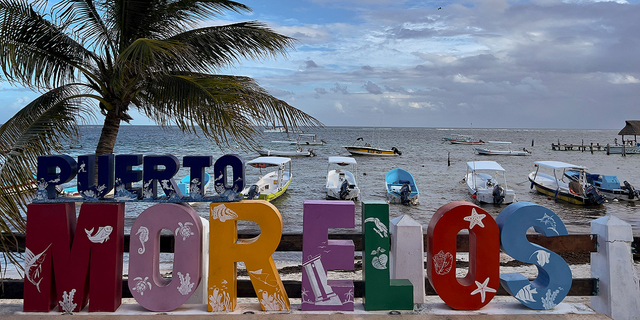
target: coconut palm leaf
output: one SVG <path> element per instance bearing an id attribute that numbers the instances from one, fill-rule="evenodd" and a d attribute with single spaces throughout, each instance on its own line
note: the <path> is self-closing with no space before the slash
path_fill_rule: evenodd
<path id="1" fill-rule="evenodd" d="M 79 92 L 77 86 L 69 85 L 52 90 L 42 95 L 26 106 L 0 127 L 0 194 L 0 211 L 3 217 L 0 221 L 0 246 L 6 252 L 12 252 L 17 250 L 8 250 L 11 245 L 15 246 L 13 232 L 24 233 L 26 229 L 24 214 L 26 210 L 26 206 L 33 198 L 35 194 L 34 183 L 34 173 L 37 167 L 37 156 L 63 151 L 63 143 L 78 134 L 78 122 L 91 115 L 90 110 L 86 108 L 78 97 Z M 9 259 L 15 263 L 15 256 L 10 254 Z"/>
<path id="2" fill-rule="evenodd" d="M 69 36 L 64 32 L 68 25 L 56 26 L 42 14 L 36 11 L 25 1 L 18 1 L 0 0 L 0 63 L 5 76 L 9 80 L 31 88 L 47 88 L 59 86 L 76 81 L 75 71 L 90 57 L 94 57 L 93 53 Z"/>
<path id="3" fill-rule="evenodd" d="M 245 59 L 258 59 L 274 58 L 279 55 L 286 55 L 286 50 L 294 47 L 295 39 L 278 34 L 269 29 L 262 23 L 252 21 L 220 26 L 210 27 L 187 31 L 169 38 L 191 46 L 197 54 L 196 62 L 201 65 L 193 72 L 206 72 L 213 68 L 220 69 Z"/>
<path id="4" fill-rule="evenodd" d="M 252 79 L 247 77 L 199 74 L 176 74 L 164 76 L 160 81 L 152 83 L 143 90 L 139 96 L 139 100 L 135 102 L 141 112 L 158 123 L 164 125 L 174 124 L 186 132 L 195 133 L 196 126 L 201 128 L 204 135 L 212 139 L 218 144 L 231 145 L 230 141 L 245 146 L 254 146 L 257 125 L 272 123 L 274 119 L 281 123 L 285 123 L 295 127 L 302 126 L 317 126 L 321 125 L 317 120 L 308 117 L 301 111 L 270 95 Z"/>

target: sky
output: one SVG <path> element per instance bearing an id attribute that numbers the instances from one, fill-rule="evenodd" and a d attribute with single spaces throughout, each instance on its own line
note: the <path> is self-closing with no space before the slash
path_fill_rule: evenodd
<path id="1" fill-rule="evenodd" d="M 422 0 L 238 0 L 254 9 L 251 13 L 225 15 L 207 24 L 216 25 L 255 20 L 265 23 L 275 31 L 297 39 L 296 48 L 285 57 L 261 61 L 245 61 L 220 73 L 253 77 L 273 95 L 306 112 L 328 126 L 389 126 L 479 128 L 541 128 L 622 129 L 624 121 L 640 119 L 640 1 L 544 0 L 514 1 L 496 0 L 438 1 Z M 12 87 L 7 83 L 0 83 L 0 124 L 38 95 L 28 89 Z M 135 114 L 133 124 L 151 124 L 142 116 Z"/>

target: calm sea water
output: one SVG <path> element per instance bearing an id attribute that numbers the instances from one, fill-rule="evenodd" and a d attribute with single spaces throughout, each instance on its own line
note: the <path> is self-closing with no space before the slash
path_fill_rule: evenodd
<path id="1" fill-rule="evenodd" d="M 424 225 L 425 229 L 436 210 L 449 202 L 462 200 L 473 201 L 461 180 L 466 172 L 466 161 L 495 160 L 505 168 L 509 187 L 515 190 L 517 201 L 528 201 L 547 207 L 562 217 L 570 233 L 589 233 L 590 221 L 608 214 L 616 216 L 630 223 L 636 235 L 640 235 L 640 218 L 636 207 L 626 202 L 611 202 L 599 207 L 584 207 L 553 201 L 531 189 L 526 176 L 534 170 L 534 161 L 545 160 L 556 160 L 588 167 L 590 172 L 617 175 L 621 182 L 625 180 L 640 188 L 640 155 L 608 155 L 604 152 L 551 151 L 551 142 L 582 144 L 613 143 L 619 130 L 477 129 L 328 127 L 309 131 L 328 143 L 323 146 L 312 146 L 317 156 L 309 158 L 292 158 L 293 180 L 286 194 L 272 202 L 282 213 L 285 233 L 302 232 L 303 201 L 324 199 L 324 189 L 329 156 L 349 155 L 343 146 L 352 144 L 360 136 L 375 146 L 386 148 L 396 147 L 404 154 L 394 157 L 358 156 L 358 179 L 362 200 L 385 200 L 384 176 L 386 172 L 395 167 L 403 168 L 413 174 L 420 192 L 420 205 L 414 206 L 390 205 L 390 217 L 407 214 Z M 113 152 L 117 154 L 138 153 L 146 155 L 157 154 L 172 154 L 180 158 L 189 155 L 211 155 L 216 159 L 225 153 L 236 153 L 248 160 L 258 157 L 258 153 L 239 149 L 221 149 L 206 139 L 183 134 L 176 128 L 163 129 L 153 126 L 122 126 Z M 526 148 L 532 152 L 532 156 L 521 157 L 509 156 L 483 156 L 475 154 L 472 146 L 444 144 L 442 138 L 453 134 L 471 135 L 485 141 L 509 141 L 513 150 Z M 73 156 L 93 153 L 101 128 L 89 126 L 83 128 L 81 139 L 67 152 Z M 268 149 L 293 150 L 295 146 L 273 142 L 287 139 L 286 133 L 265 133 L 260 142 Z M 127 203 L 126 229 L 127 233 L 136 216 L 150 204 L 140 203 Z M 203 218 L 209 216 L 209 206 L 205 203 L 198 203 L 193 206 Z M 246 174 L 248 183 L 258 179 L 259 170 L 249 167 Z M 505 206 L 483 205 L 484 209 L 495 217 Z M 359 228 L 361 206 L 359 201 L 356 205 L 356 224 Z M 246 224 L 241 227 L 249 231 L 257 231 L 255 225 Z M 508 145 L 489 145 L 494 149 L 507 149 Z M 187 174 L 187 169 L 183 168 L 179 173 L 177 179 Z"/>

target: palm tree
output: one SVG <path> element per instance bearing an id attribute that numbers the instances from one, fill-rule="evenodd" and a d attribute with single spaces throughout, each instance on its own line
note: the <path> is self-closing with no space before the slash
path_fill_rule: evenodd
<path id="1" fill-rule="evenodd" d="M 233 143 L 246 147 L 254 147 L 258 126 L 278 122 L 289 128 L 304 126 L 322 126 L 318 120 L 272 96 L 249 77 L 215 74 L 221 70 L 245 59 L 260 60 L 284 55 L 295 45 L 295 39 L 276 33 L 261 23 L 254 21 L 215 26 L 203 27 L 204 23 L 227 12 L 250 12 L 251 8 L 235 1 L 219 0 L 63 0 L 48 9 L 47 0 L 0 0 L 0 64 L 5 81 L 39 91 L 42 95 L 26 106 L 0 128 L 0 181 L 5 188 L 0 189 L 0 226 L 2 246 L 12 245 L 11 230 L 24 233 L 25 225 L 22 213 L 30 197 L 23 186 L 32 181 L 38 156 L 62 150 L 62 144 L 77 135 L 79 124 L 99 111 L 105 118 L 96 151 L 97 155 L 112 153 L 120 125 L 132 119 L 129 113 L 133 108 L 162 126 L 174 125 L 187 133 L 199 133 L 212 140 L 220 147 Z"/>

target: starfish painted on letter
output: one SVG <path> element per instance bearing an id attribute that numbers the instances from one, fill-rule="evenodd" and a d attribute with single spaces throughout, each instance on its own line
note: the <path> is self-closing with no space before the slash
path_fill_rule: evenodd
<path id="1" fill-rule="evenodd" d="M 495 289 L 488 287 L 489 278 L 490 277 L 486 278 L 484 282 L 482 283 L 475 281 L 476 286 L 477 284 L 477 289 L 471 292 L 471 295 L 476 295 L 474 294 L 480 293 L 481 297 L 481 301 L 483 304 L 486 298 L 486 292 L 493 292 L 493 293 L 497 292 L 496 289 Z"/>
<path id="2" fill-rule="evenodd" d="M 472 208 L 471 216 L 467 216 L 463 218 L 465 221 L 469 221 L 470 223 L 469 229 L 471 229 L 475 226 L 477 225 L 483 228 L 484 228 L 484 223 L 483 225 L 482 219 L 486 217 L 486 214 L 477 214 L 475 208 Z"/>

